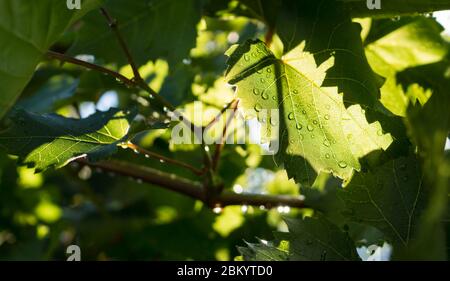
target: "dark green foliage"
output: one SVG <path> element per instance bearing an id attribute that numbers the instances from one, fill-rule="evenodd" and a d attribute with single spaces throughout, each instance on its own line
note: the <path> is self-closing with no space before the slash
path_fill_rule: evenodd
<path id="1" fill-rule="evenodd" d="M 360 250 L 388 244 L 392 247 L 391 260 L 448 260 L 450 233 L 449 224 L 450 156 L 445 148 L 450 132 L 450 43 L 438 21 L 426 13 L 450 8 L 450 0 L 382 0 L 383 9 L 368 9 L 365 0 L 149 0 L 83 0 L 81 9 L 69 10 L 62 0 L 0 0 L 0 260 L 65 260 L 67 245 L 80 245 L 83 260 L 144 260 L 357 261 L 366 258 Z M 211 145 L 176 143 L 171 133 L 185 126 L 188 132 L 199 130 L 215 142 L 226 136 L 261 135 L 265 148 L 269 142 L 280 141 L 277 155 L 262 155 L 263 148 L 246 137 L 241 144 Z M 218 114 L 226 107 L 238 106 L 237 118 L 224 129 L 229 112 Z M 260 123 L 259 129 L 243 130 L 242 124 Z M 263 114 L 267 109 L 280 111 L 277 119 Z M 215 116 L 221 117 L 208 127 Z"/>

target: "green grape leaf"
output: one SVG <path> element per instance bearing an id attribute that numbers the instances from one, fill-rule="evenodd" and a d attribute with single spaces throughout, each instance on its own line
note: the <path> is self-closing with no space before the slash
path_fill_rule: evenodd
<path id="1" fill-rule="evenodd" d="M 304 44 L 300 44 L 280 59 L 277 59 L 262 41 L 248 41 L 242 45 L 231 47 L 227 53 L 229 57 L 226 78 L 229 83 L 237 86 L 237 96 L 241 99 L 243 108 L 249 111 L 248 116 L 256 115 L 263 124 L 262 129 L 262 135 L 267 140 L 272 140 L 278 137 L 274 128 L 279 123 L 279 129 L 280 150 L 277 155 L 278 160 L 284 164 L 289 176 L 299 182 L 311 185 L 319 171 L 330 172 L 348 183 L 355 170 L 359 171 L 361 167 L 358 159 L 372 151 L 381 149 L 385 150 L 392 142 L 391 134 L 384 134 L 379 122 L 368 123 L 361 106 L 355 104 L 346 109 L 341 95 L 336 87 L 321 87 L 326 75 L 326 70 L 332 66 L 334 61 L 333 56 L 318 67 L 312 55 L 303 51 Z M 279 110 L 279 122 L 265 119 L 268 115 L 266 110 Z"/>
<path id="2" fill-rule="evenodd" d="M 7 112 L 15 102 L 22 91 L 31 78 L 37 66 L 43 55 L 52 44 L 59 38 L 66 28 L 86 13 L 100 5 L 101 0 L 87 0 L 83 2 L 83 8 L 80 10 L 69 10 L 66 5 L 66 1 L 56 0 L 41 0 L 37 1 L 21 0 L 0 0 L 0 91 L 1 95 L 0 102 L 0 118 L 3 118 Z"/>
<path id="3" fill-rule="evenodd" d="M 260 240 L 259 243 L 246 243 L 248 247 L 237 247 L 242 256 L 245 261 L 284 261 L 288 260 L 288 253 L 274 246 L 271 242 Z"/>
<path id="4" fill-rule="evenodd" d="M 352 261 L 359 260 L 355 244 L 348 234 L 340 229 L 335 225 L 322 216 L 316 217 L 307 217 L 301 220 L 291 219 L 285 219 L 290 232 L 275 233 L 276 239 L 285 240 L 289 242 L 289 260 L 312 261 L 343 261 L 341 260 Z"/>
<path id="5" fill-rule="evenodd" d="M 427 190 L 423 183 L 422 173 L 417 160 L 414 156 L 407 158 L 400 158 L 386 163 L 370 172 L 357 174 L 346 188 L 341 191 L 340 196 L 345 201 L 346 207 L 345 215 L 350 219 L 357 222 L 367 224 L 375 227 L 382 231 L 389 241 L 395 246 L 405 247 L 410 243 L 417 228 L 418 223 L 423 210 L 426 199 Z"/>
<path id="6" fill-rule="evenodd" d="M 180 63 L 185 58 L 189 57 L 190 49 L 194 47 L 196 42 L 196 25 L 200 21 L 202 0 L 148 0 L 144 1 L 110 0 L 104 4 L 111 16 L 117 19 L 120 31 L 136 63 L 141 66 L 151 59 L 163 58 L 167 60 L 171 66 Z M 102 16 L 94 12 L 83 19 L 83 24 L 78 33 L 76 42 L 69 51 L 73 54 L 88 53 L 106 61 L 123 65 L 128 63 L 115 36 Z"/>
<path id="7" fill-rule="evenodd" d="M 414 140 L 419 149 L 419 151 L 424 157 L 443 158 L 442 152 L 450 129 L 450 113 L 448 108 L 450 103 L 450 96 L 448 92 L 450 85 L 449 63 L 447 59 L 441 62 L 419 66 L 407 69 L 399 73 L 397 77 L 402 86 L 406 88 L 410 87 L 412 81 L 424 88 L 432 90 L 433 93 L 429 100 L 423 106 L 420 104 L 410 104 L 407 110 L 406 123 L 410 137 Z"/>
<path id="8" fill-rule="evenodd" d="M 440 61 L 445 57 L 449 50 L 450 44 L 441 37 L 442 28 L 435 20 L 422 17 L 413 17 L 411 18 L 404 18 L 398 22 L 394 22 L 390 20 L 374 20 L 368 43 L 365 48 L 367 57 L 372 68 L 379 74 L 386 77 L 386 81 L 381 90 L 381 101 L 385 107 L 395 114 L 401 116 L 405 116 L 407 107 L 410 102 L 415 103 L 417 99 L 422 105 L 426 102 L 432 93 L 421 87 L 417 83 L 413 83 L 404 89 L 398 82 L 396 75 L 407 68 L 434 63 Z"/>
<path id="9" fill-rule="evenodd" d="M 361 37 L 361 28 L 360 24 L 353 22 L 350 16 L 341 3 L 333 0 L 313 1 L 303 1 L 283 0 L 283 5 L 277 20 L 276 30 L 284 46 L 284 53 L 288 52 L 302 42 L 305 42 L 305 50 L 313 55 L 318 65 L 328 60 L 330 56 L 334 56 L 334 64 L 328 69 L 326 77 L 323 82 L 323 86 L 338 86 L 338 92 L 343 94 L 345 105 L 360 104 L 382 112 L 386 111 L 378 101 L 379 95 L 379 89 L 383 83 L 383 78 L 374 73 L 369 65 L 365 55 Z"/>
<path id="10" fill-rule="evenodd" d="M 79 84 L 79 80 L 67 75 L 55 75 L 43 84 L 33 95 L 19 100 L 16 106 L 24 109 L 27 111 L 38 113 L 46 113 L 51 112 L 63 105 L 69 104 L 73 100 L 72 98 L 76 92 Z"/>
<path id="11" fill-rule="evenodd" d="M 84 119 L 67 118 L 54 114 L 48 114 L 40 115 L 20 110 L 13 111 L 10 117 L 12 123 L 10 127 L 0 133 L 0 147 L 4 148 L 9 154 L 18 155 L 21 163 L 34 167 L 38 172 L 53 166 L 59 168 L 78 158 L 86 156 L 91 161 L 107 157 L 114 153 L 117 147 L 127 136 L 131 122 L 135 116 L 135 112 L 126 112 L 112 109 L 106 112 L 98 112 Z"/>
<path id="12" fill-rule="evenodd" d="M 421 224 L 413 245 L 403 253 L 400 254 L 400 258 L 406 258 L 418 260 L 426 259 L 443 260 L 447 258 L 448 254 L 445 245 L 449 241 L 446 241 L 443 229 L 443 222 L 448 223 L 448 208 L 450 184 L 450 160 L 448 151 L 443 152 L 450 129 L 450 114 L 448 108 L 450 101 L 448 90 L 450 86 L 450 78 L 448 74 L 448 61 L 444 61 L 428 65 L 415 67 L 404 71 L 398 75 L 404 87 L 413 81 L 426 88 L 432 89 L 433 93 L 425 105 L 415 104 L 410 104 L 407 110 L 406 124 L 411 138 L 417 146 L 419 154 L 423 162 L 423 168 L 425 181 L 430 188 L 430 194 L 424 214 L 421 219 Z M 428 237 L 433 237 L 432 242 Z"/>

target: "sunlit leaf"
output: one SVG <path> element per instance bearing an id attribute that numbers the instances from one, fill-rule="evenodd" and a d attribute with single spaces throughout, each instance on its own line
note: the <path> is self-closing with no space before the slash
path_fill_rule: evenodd
<path id="1" fill-rule="evenodd" d="M 107 157 L 116 151 L 117 147 L 127 135 L 134 113 L 126 112 L 112 109 L 107 112 L 98 112 L 91 116 L 85 119 L 75 119 L 67 118 L 54 114 L 48 114 L 40 115 L 20 110 L 14 112 L 10 118 L 12 122 L 9 128 L 0 133 L 0 146 L 4 148 L 9 154 L 18 155 L 22 163 L 34 167 L 38 171 L 44 170 L 52 166 L 59 168 L 76 159 L 85 156 L 92 160 Z"/>
<path id="2" fill-rule="evenodd" d="M 228 62 L 229 66 L 226 76 L 228 82 L 237 86 L 237 95 L 242 101 L 242 105 L 245 109 L 252 110 L 263 121 L 264 110 L 279 109 L 280 113 L 279 139 L 281 140 L 280 150 L 278 159 L 283 162 L 290 177 L 294 177 L 297 181 L 312 184 L 315 178 L 316 173 L 323 171 L 330 172 L 346 181 L 350 179 L 355 170 L 360 170 L 360 164 L 358 159 L 372 151 L 380 149 L 386 149 L 392 141 L 391 135 L 384 134 L 379 122 L 369 124 L 365 118 L 364 111 L 358 104 L 345 108 L 342 97 L 338 92 L 336 87 L 321 87 L 327 71 L 333 64 L 335 60 L 331 57 L 321 65 L 317 66 L 311 54 L 303 51 L 303 43 L 280 59 L 275 58 L 261 41 L 249 41 L 244 44 L 232 47 L 227 53 L 230 57 Z M 277 123 L 267 119 L 263 126 L 262 133 L 268 140 L 278 137 L 273 135 Z"/>

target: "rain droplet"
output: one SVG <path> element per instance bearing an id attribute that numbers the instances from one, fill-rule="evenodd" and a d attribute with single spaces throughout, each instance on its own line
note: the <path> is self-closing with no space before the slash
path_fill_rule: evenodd
<path id="1" fill-rule="evenodd" d="M 267 100 L 269 97 L 269 95 L 265 92 L 264 91 L 261 95 L 261 96 L 263 100 Z"/>
<path id="2" fill-rule="evenodd" d="M 307 126 L 307 130 L 311 132 L 312 130 L 313 132 L 314 128 L 312 125 L 308 124 Z"/>
<path id="3" fill-rule="evenodd" d="M 164 163 L 166 162 L 162 159 L 160 159 L 159 161 L 160 163 Z"/>
<path id="4" fill-rule="evenodd" d="M 277 125 L 277 121 L 276 118 L 270 118 L 270 123 L 272 126 L 276 126 Z"/>
<path id="5" fill-rule="evenodd" d="M 295 117 L 293 112 L 290 112 L 288 115 L 288 119 L 290 120 L 294 120 Z"/>
<path id="6" fill-rule="evenodd" d="M 255 88 L 254 90 L 253 88 L 253 92 L 255 95 L 259 95 L 260 92 L 259 89 Z"/>
<path id="7" fill-rule="evenodd" d="M 264 83 L 265 81 L 264 77 L 263 79 L 262 77 L 260 80 L 261 83 Z"/>
<path id="8" fill-rule="evenodd" d="M 342 168 L 346 168 L 347 167 L 347 163 L 343 161 L 340 161 L 338 164 L 339 167 Z"/>
<path id="9" fill-rule="evenodd" d="M 262 110 L 262 106 L 260 104 L 256 104 L 254 107 L 255 111 L 260 112 Z"/>
<path id="10" fill-rule="evenodd" d="M 314 139 L 315 137 L 315 135 L 313 134 L 311 134 L 311 138 Z"/>
<path id="11" fill-rule="evenodd" d="M 250 58 L 246 53 L 244 56 L 244 60 L 247 61 L 251 60 L 250 59 Z"/>
<path id="12" fill-rule="evenodd" d="M 330 145 L 330 143 L 327 139 L 325 140 L 324 140 L 323 144 L 327 147 L 331 146 Z"/>
<path id="13" fill-rule="evenodd" d="M 306 115 L 306 110 L 302 110 L 302 114 Z"/>
<path id="14" fill-rule="evenodd" d="M 256 71 L 258 74 L 262 74 L 262 70 L 260 69 Z"/>
<path id="15" fill-rule="evenodd" d="M 276 96 L 274 96 L 276 95 L 272 96 L 272 100 L 276 101 L 274 100 L 276 100 Z"/>
<path id="16" fill-rule="evenodd" d="M 315 120 L 314 119 L 313 124 L 317 125 L 319 123 L 317 122 L 319 121 Z"/>
<path id="17" fill-rule="evenodd" d="M 300 130 L 304 127 L 299 123 L 297 123 L 296 126 L 297 130 Z"/>
<path id="18" fill-rule="evenodd" d="M 328 251 L 324 250 L 321 255 L 321 261 L 325 261 L 326 260 L 327 252 Z"/>
<path id="19" fill-rule="evenodd" d="M 292 94 L 296 94 L 294 95 L 298 94 L 298 92 L 295 88 L 292 92 L 294 93 Z"/>
<path id="20" fill-rule="evenodd" d="M 330 158 L 330 154 L 328 153 L 326 153 L 325 156 L 326 159 L 329 159 Z"/>
<path id="21" fill-rule="evenodd" d="M 324 117 L 325 120 L 329 120 L 330 118 L 330 117 L 327 113 Z"/>
<path id="22" fill-rule="evenodd" d="M 271 73 L 273 71 L 269 68 L 268 67 L 266 71 L 269 73 Z"/>

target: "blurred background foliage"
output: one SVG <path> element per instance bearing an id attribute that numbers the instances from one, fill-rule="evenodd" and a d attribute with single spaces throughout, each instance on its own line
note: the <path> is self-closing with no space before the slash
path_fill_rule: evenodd
<path id="1" fill-rule="evenodd" d="M 310 216 L 313 210 L 295 210 L 284 207 L 267 210 L 262 207 L 234 206 L 212 211 L 201 203 L 162 188 L 75 163 L 56 171 L 51 169 L 36 175 L 32 169 L 17 166 L 17 159 L 2 152 L 0 156 L 0 260 L 65 260 L 67 246 L 73 244 L 81 246 L 82 260 L 232 260 L 241 255 L 235 247 L 258 237 L 272 240 L 274 230 L 287 231 L 281 216 L 294 217 Z M 124 27 L 124 35 L 140 65 L 140 72 L 148 84 L 188 116 L 210 121 L 234 96 L 234 90 L 222 77 L 226 67 L 225 51 L 232 45 L 256 38 L 266 40 L 276 22 L 277 1 L 228 0 L 146 1 L 108 0 L 104 4 Z M 387 80 L 381 90 L 381 103 L 397 117 L 406 117 L 411 104 L 426 104 L 432 91 L 449 90 L 434 87 L 448 82 L 448 74 L 437 82 L 416 78 L 415 67 L 441 62 L 442 67 L 448 67 L 448 38 L 440 37 L 442 27 L 428 15 L 390 19 L 354 19 L 363 26 L 361 34 L 370 66 Z M 98 110 L 105 111 L 112 107 L 124 108 L 138 106 L 145 122 L 162 122 L 163 108 L 149 100 L 146 93 L 131 89 L 107 76 L 72 65 L 44 59 L 39 65 L 18 101 L 18 107 L 38 113 L 56 112 L 67 117 L 86 117 Z M 286 172 L 278 167 L 270 156 L 262 156 L 259 145 L 244 144 L 225 146 L 219 171 L 226 188 L 238 193 L 244 192 L 274 194 L 299 195 L 299 186 L 287 177 Z M 94 10 L 70 26 L 50 49 L 112 68 L 131 79 L 133 74 L 106 23 L 98 11 Z M 335 196 L 342 182 L 321 174 L 312 187 L 305 187 L 301 190 L 309 205 L 323 213 L 341 228 L 347 229 L 358 246 L 383 245 L 384 239 L 376 228 L 347 223 L 340 213 L 343 204 Z M 140 133 L 134 139 L 139 145 L 161 154 L 199 167 L 203 164 L 199 145 L 170 145 L 170 130 L 158 129 Z M 193 175 L 178 167 L 143 157 L 126 150 L 120 150 L 115 157 L 193 179 Z M 402 122 L 390 125 L 401 132 L 396 144 L 403 146 L 403 152 L 393 151 L 397 155 L 407 153 L 411 148 Z M 277 55 L 284 53 L 279 35 L 273 34 L 271 49 Z M 98 36 L 103 36 L 101 42 L 91 43 Z M 429 162 L 430 170 L 437 163 Z"/>

